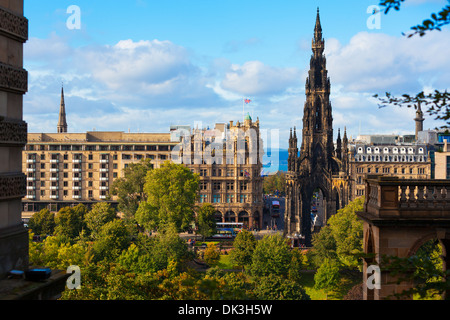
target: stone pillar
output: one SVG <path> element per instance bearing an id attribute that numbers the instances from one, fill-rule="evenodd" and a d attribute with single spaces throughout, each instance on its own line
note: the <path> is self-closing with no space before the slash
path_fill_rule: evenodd
<path id="1" fill-rule="evenodd" d="M 26 145 L 27 135 L 27 124 L 22 120 L 23 102 L 23 95 L 27 90 L 27 71 L 23 69 L 23 44 L 28 40 L 28 20 L 23 17 L 23 0 L 0 0 L 0 136 L 0 279 L 4 277 L 10 269 L 20 269 L 25 270 L 28 266 L 28 234 L 22 223 L 21 217 L 22 207 L 21 200 L 26 194 L 26 177 L 22 172 L 22 148 Z"/>

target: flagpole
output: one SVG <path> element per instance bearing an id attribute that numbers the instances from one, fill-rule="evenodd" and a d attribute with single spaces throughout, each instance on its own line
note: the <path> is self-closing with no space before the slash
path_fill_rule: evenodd
<path id="1" fill-rule="evenodd" d="M 245 100 L 244 96 L 242 100 L 243 106 L 243 122 L 245 119 Z"/>

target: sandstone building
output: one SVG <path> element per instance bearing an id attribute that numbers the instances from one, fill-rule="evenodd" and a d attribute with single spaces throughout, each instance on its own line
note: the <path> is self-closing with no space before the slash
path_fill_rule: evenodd
<path id="1" fill-rule="evenodd" d="M 214 130 L 200 129 L 191 130 L 190 126 L 172 126 L 169 133 L 143 133 L 105 132 L 94 131 L 83 133 L 68 133 L 67 128 L 64 95 L 62 90 L 59 120 L 56 133 L 28 133 L 28 142 L 23 152 L 22 170 L 26 175 L 26 195 L 23 201 L 22 219 L 27 220 L 35 213 L 46 207 L 53 212 L 59 211 L 62 207 L 73 206 L 82 203 L 88 206 L 99 201 L 109 201 L 114 207 L 117 203 L 117 198 L 109 193 L 113 180 L 122 176 L 122 170 L 131 163 L 150 158 L 155 169 L 166 161 L 172 161 L 172 155 L 177 155 L 177 149 L 185 140 L 184 133 L 188 132 L 188 137 L 192 137 L 192 160 L 183 162 L 191 171 L 199 174 L 201 179 L 198 203 L 209 202 L 217 208 L 217 221 L 241 221 L 250 227 L 261 227 L 263 204 L 261 170 L 262 166 L 260 158 L 253 164 L 248 150 L 259 137 L 259 121 L 253 122 L 248 114 L 243 123 L 216 124 L 217 138 Z M 218 141 L 226 141 L 224 134 L 237 131 L 242 133 L 242 149 L 238 148 L 236 135 L 230 148 L 224 147 L 224 158 L 208 157 L 204 151 Z M 180 154 L 186 156 L 188 148 L 184 148 Z M 252 136 L 245 137 L 246 132 L 251 132 Z M 257 147 L 262 146 L 262 141 L 258 141 Z M 220 148 L 214 148 L 217 154 Z"/>

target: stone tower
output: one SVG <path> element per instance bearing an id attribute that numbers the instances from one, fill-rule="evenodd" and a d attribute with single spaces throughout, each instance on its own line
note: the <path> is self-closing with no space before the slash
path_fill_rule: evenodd
<path id="1" fill-rule="evenodd" d="M 59 119 L 57 127 L 57 133 L 67 133 L 67 129 L 66 114 L 65 110 L 64 91 L 62 86 L 61 93 L 61 98 L 59 115 Z"/>
<path id="2" fill-rule="evenodd" d="M 423 120 L 424 122 L 423 112 L 422 112 L 420 103 L 419 101 L 418 106 L 416 113 L 416 118 L 414 119 L 415 123 L 415 136 L 416 142 L 418 139 L 418 135 L 419 131 L 423 131 Z"/>
<path id="3" fill-rule="evenodd" d="M 311 205 L 314 192 L 320 189 L 323 196 L 323 206 L 320 218 L 321 224 L 325 225 L 328 218 L 349 201 L 344 195 L 349 193 L 344 191 L 348 186 L 349 176 L 345 169 L 346 157 L 346 145 L 342 146 L 339 133 L 336 151 L 333 142 L 332 109 L 330 99 L 330 81 L 326 67 L 326 59 L 324 55 L 325 42 L 322 36 L 322 30 L 318 8 L 312 44 L 312 54 L 310 62 L 310 68 L 305 86 L 306 100 L 304 105 L 302 139 L 300 155 L 297 154 L 297 139 L 295 127 L 289 139 L 289 148 L 286 199 L 285 233 L 290 235 L 299 234 L 304 237 L 307 245 L 311 245 Z"/>

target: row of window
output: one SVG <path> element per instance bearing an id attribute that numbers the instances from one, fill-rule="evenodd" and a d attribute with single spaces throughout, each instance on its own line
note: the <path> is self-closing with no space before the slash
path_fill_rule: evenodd
<path id="1" fill-rule="evenodd" d="M 407 147 L 394 147 L 390 148 L 388 147 L 384 147 L 383 149 L 383 153 L 389 153 L 391 152 L 395 154 L 399 153 L 404 154 L 408 151 L 408 154 L 414 154 L 414 148 L 410 147 L 406 148 Z M 374 153 L 380 153 L 381 148 L 379 147 L 366 147 L 365 152 L 370 154 L 373 150 Z M 420 154 L 424 154 L 424 150 L 423 146 L 418 148 L 418 153 Z M 358 147 L 358 153 L 364 153 L 364 148 L 362 147 Z"/>
<path id="2" fill-rule="evenodd" d="M 49 195 L 53 197 L 59 197 L 59 191 L 57 190 L 50 190 L 49 192 L 48 190 Z M 27 198 L 34 198 L 36 195 L 35 191 L 29 190 L 27 192 Z M 78 190 L 73 190 L 72 192 L 72 196 L 81 196 L 81 192 Z M 40 190 L 40 193 L 39 193 L 41 197 L 45 197 L 47 196 L 47 190 Z M 106 197 L 107 195 L 107 191 L 101 190 L 100 191 L 100 197 Z M 93 198 L 93 190 L 88 190 L 88 198 Z M 67 190 L 63 190 L 63 196 L 66 197 L 69 195 Z"/>
<path id="3" fill-rule="evenodd" d="M 228 181 L 226 182 L 212 182 L 212 189 L 215 191 L 226 190 L 224 189 L 225 187 L 227 191 L 229 191 L 235 190 L 235 182 L 233 181 Z M 249 185 L 248 181 L 239 181 L 239 190 L 244 191 L 248 190 L 248 185 Z M 200 181 L 200 190 L 207 190 L 208 188 L 208 183 L 204 181 Z"/>
<path id="4" fill-rule="evenodd" d="M 223 203 L 235 203 L 235 196 L 232 194 L 227 194 L 225 198 L 225 202 Z M 222 202 L 222 198 L 220 194 L 213 194 L 212 197 L 212 203 L 220 203 Z M 199 203 L 204 203 L 208 202 L 208 195 L 204 194 L 200 194 L 199 197 Z M 240 195 L 239 198 L 239 203 L 245 203 L 249 202 L 249 196 L 247 195 Z M 258 197 L 254 195 L 254 200 L 255 204 L 258 200 Z"/>
<path id="5" fill-rule="evenodd" d="M 355 169 L 357 173 L 387 173 L 385 174 L 393 173 L 395 174 L 400 173 L 405 174 L 409 172 L 409 174 L 425 174 L 426 172 L 426 168 L 422 168 L 420 167 L 416 169 L 418 170 L 414 170 L 414 168 L 397 168 L 383 167 L 379 168 L 377 167 L 373 168 L 368 166 L 366 171 L 364 167 L 359 167 Z"/>
<path id="6" fill-rule="evenodd" d="M 167 160 L 168 156 L 165 154 L 160 154 L 156 155 L 152 154 L 133 154 L 135 155 L 129 154 L 122 154 L 122 160 L 140 160 L 145 158 L 153 160 L 154 159 Z M 37 154 L 27 154 L 27 160 L 37 160 Z M 82 160 L 83 154 L 73 154 L 72 160 Z M 59 154 L 55 153 L 50 155 L 50 160 L 59 160 Z M 109 154 L 100 155 L 100 160 L 105 160 L 105 161 L 109 160 Z M 40 154 L 39 157 L 42 162 L 46 159 L 46 154 Z M 87 159 L 91 162 L 94 158 L 93 154 L 88 154 Z M 63 154 L 63 160 L 69 160 L 69 154 Z M 118 160 L 118 155 L 115 154 L 110 156 L 112 156 L 112 160 Z"/>
<path id="7" fill-rule="evenodd" d="M 224 176 L 229 177 L 235 177 L 235 170 L 233 169 L 218 169 L 212 168 L 214 169 L 200 169 L 198 173 L 199 173 L 200 176 L 205 177 L 209 176 L 218 177 Z M 252 170 L 246 169 L 240 169 L 238 173 L 239 178 L 240 177 L 251 177 L 251 172 Z M 258 170 L 253 170 L 253 175 L 254 176 L 258 176 Z M 192 172 L 197 172 L 193 169 L 191 169 Z"/>
<path id="8" fill-rule="evenodd" d="M 407 155 L 400 156 L 394 155 L 396 156 L 390 156 L 386 155 L 382 156 L 376 155 L 356 155 L 355 158 L 356 161 L 360 161 L 365 162 L 363 161 L 372 162 L 426 162 L 426 156 L 419 156 L 411 155 L 405 156 Z"/>
<path id="9" fill-rule="evenodd" d="M 24 148 L 29 151 L 93 151 L 170 151 L 175 147 L 172 145 L 108 145 L 52 145 L 39 145 L 29 144 Z"/>

